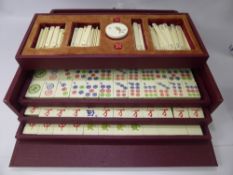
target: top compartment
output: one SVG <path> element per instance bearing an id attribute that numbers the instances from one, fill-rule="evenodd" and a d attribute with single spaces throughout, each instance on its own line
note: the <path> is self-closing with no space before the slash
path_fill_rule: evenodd
<path id="1" fill-rule="evenodd" d="M 204 64 L 208 58 L 208 54 L 188 14 L 186 13 L 173 13 L 175 12 L 162 13 L 155 11 L 143 11 L 115 10 L 111 11 L 105 10 L 87 11 L 82 10 L 72 13 L 36 14 L 33 19 L 16 56 L 17 60 L 23 67 L 28 69 L 41 68 L 117 68 L 141 68 L 182 67 L 197 68 Z M 110 36 L 117 34 L 121 28 L 119 25 L 107 26 L 112 23 L 120 23 L 124 24 L 122 31 L 122 36 Z M 155 44 L 159 42 L 160 48 Z M 143 45 L 142 49 L 138 45 Z M 42 37 L 44 32 L 44 38 Z"/>

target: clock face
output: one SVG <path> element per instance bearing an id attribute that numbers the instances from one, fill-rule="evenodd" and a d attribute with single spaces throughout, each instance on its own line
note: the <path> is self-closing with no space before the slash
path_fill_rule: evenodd
<path id="1" fill-rule="evenodd" d="M 108 25 L 107 25 L 105 29 L 105 31 L 108 37 L 112 39 L 121 39 L 125 37 L 128 33 L 128 28 L 125 24 L 121 23 L 112 23 Z"/>

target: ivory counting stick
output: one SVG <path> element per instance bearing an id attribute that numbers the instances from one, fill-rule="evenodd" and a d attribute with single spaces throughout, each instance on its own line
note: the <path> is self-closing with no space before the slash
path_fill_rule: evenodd
<path id="1" fill-rule="evenodd" d="M 88 38 L 90 34 L 92 27 L 91 25 L 88 25 L 86 29 L 83 37 L 82 36 L 81 44 L 82 46 L 86 46 L 88 42 Z"/>
<path id="2" fill-rule="evenodd" d="M 99 46 L 100 44 L 100 36 L 101 34 L 99 28 L 97 31 L 97 37 L 96 46 Z"/>
<path id="3" fill-rule="evenodd" d="M 81 39 L 82 35 L 83 28 L 78 28 L 77 34 L 74 42 L 74 47 L 78 47 Z"/>
<path id="4" fill-rule="evenodd" d="M 177 25 L 175 26 L 178 38 L 182 51 L 183 49 L 184 51 L 185 47 L 182 34 L 182 30 L 180 26 Z"/>
<path id="5" fill-rule="evenodd" d="M 177 50 L 180 50 L 181 49 L 178 38 L 175 27 L 172 23 L 170 29 L 172 38 L 175 45 L 175 49 Z"/>
<path id="6" fill-rule="evenodd" d="M 78 30 L 77 26 L 74 30 L 73 35 L 71 42 L 71 47 L 73 47 L 77 36 Z"/>
<path id="7" fill-rule="evenodd" d="M 54 31 L 55 27 L 53 26 L 51 26 L 49 30 L 48 36 L 45 43 L 45 48 L 50 48 L 50 44 Z"/>
<path id="8" fill-rule="evenodd" d="M 166 50 L 170 50 L 169 42 L 168 39 L 167 35 L 165 31 L 165 29 L 163 25 L 159 25 L 159 28 L 162 36 L 163 36 L 165 43 L 165 48 Z"/>
<path id="9" fill-rule="evenodd" d="M 41 42 L 44 30 L 42 29 L 41 28 L 40 32 L 37 42 L 35 48 L 41 48 Z"/>
<path id="10" fill-rule="evenodd" d="M 96 37 L 98 28 L 95 28 L 94 30 L 93 37 L 92 46 L 96 46 L 96 39 L 97 35 Z"/>
<path id="11" fill-rule="evenodd" d="M 44 48 L 45 46 L 45 42 L 46 42 L 49 30 L 48 26 L 47 28 L 46 26 L 44 29 L 43 35 L 41 40 L 41 44 L 40 48 Z"/>
<path id="12" fill-rule="evenodd" d="M 54 30 L 54 32 L 51 40 L 50 47 L 51 48 L 55 48 L 58 38 L 60 29 L 60 26 L 56 26 Z"/>
<path id="13" fill-rule="evenodd" d="M 181 29 L 182 35 L 184 43 L 186 50 L 191 50 L 191 49 L 188 42 L 186 37 L 182 29 L 181 27 Z"/>
<path id="14" fill-rule="evenodd" d="M 93 34 L 94 29 L 92 28 L 88 37 L 87 47 L 91 47 L 92 46 Z"/>
<path id="15" fill-rule="evenodd" d="M 141 45 L 141 50 L 145 50 L 145 45 L 142 32 L 141 24 L 138 24 L 139 37 Z"/>
<path id="16" fill-rule="evenodd" d="M 136 47 L 137 50 L 141 50 L 142 47 L 141 46 L 139 35 L 138 27 L 136 22 L 134 22 L 133 25 L 134 34 Z"/>
<path id="17" fill-rule="evenodd" d="M 159 43 L 161 50 L 166 50 L 166 41 L 163 36 L 157 24 L 153 23 L 152 26 L 156 32 L 158 36 L 159 42 Z"/>
<path id="18" fill-rule="evenodd" d="M 63 40 L 64 34 L 65 29 L 64 31 L 64 29 L 60 29 L 58 39 L 55 47 L 57 48 L 61 46 Z"/>
<path id="19" fill-rule="evenodd" d="M 154 30 L 153 27 L 149 26 L 149 27 L 151 34 L 153 44 L 155 49 L 160 50 L 159 42 L 158 39 L 159 41 L 157 34 Z"/>
<path id="20" fill-rule="evenodd" d="M 170 32 L 169 28 L 171 28 L 165 23 L 163 24 L 164 28 L 164 32 L 166 33 L 167 41 L 168 39 L 168 44 L 171 50 L 174 50 L 175 48 L 172 38 Z"/>

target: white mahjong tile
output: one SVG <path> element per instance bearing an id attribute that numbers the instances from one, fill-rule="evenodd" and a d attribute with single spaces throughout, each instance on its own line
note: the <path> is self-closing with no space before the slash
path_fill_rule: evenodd
<path id="1" fill-rule="evenodd" d="M 129 90 L 127 81 L 114 81 L 114 91 L 113 96 L 116 98 L 127 98 L 128 96 L 128 90 Z"/>
<path id="2" fill-rule="evenodd" d="M 167 80 L 174 81 L 172 80 L 177 81 L 181 81 L 181 78 L 180 69 L 167 69 Z"/>
<path id="3" fill-rule="evenodd" d="M 179 69 L 180 74 L 181 76 L 181 80 L 194 81 L 195 81 L 193 74 L 191 70 L 192 69 Z"/>
<path id="4" fill-rule="evenodd" d="M 110 129 L 111 136 L 112 135 L 120 136 L 123 135 L 128 135 L 128 131 L 130 130 L 130 125 L 116 124 L 117 125 L 113 125 Z"/>
<path id="5" fill-rule="evenodd" d="M 94 124 L 87 124 L 83 125 L 84 127 L 84 133 L 83 131 L 84 135 L 98 135 L 99 133 L 99 126 Z"/>
<path id="6" fill-rule="evenodd" d="M 75 74 L 75 70 L 73 69 L 66 69 L 64 70 L 59 70 L 58 74 L 59 76 L 59 80 L 68 80 L 72 81 L 74 78 Z"/>
<path id="7" fill-rule="evenodd" d="M 114 71 L 111 69 L 101 69 L 100 72 L 100 80 L 109 81 L 113 81 L 114 75 Z"/>
<path id="8" fill-rule="evenodd" d="M 159 135 L 158 129 L 157 129 L 156 125 L 142 125 L 142 129 L 143 135 L 145 135 L 154 136 Z"/>
<path id="9" fill-rule="evenodd" d="M 157 107 L 156 109 L 158 113 L 158 115 L 159 117 L 157 118 L 173 118 L 173 114 L 171 108 L 167 107 Z"/>
<path id="10" fill-rule="evenodd" d="M 44 81 L 36 80 L 32 80 L 27 90 L 25 97 L 28 98 L 39 98 L 41 94 L 44 84 Z"/>
<path id="11" fill-rule="evenodd" d="M 86 80 L 89 81 L 94 80 L 92 81 L 96 81 L 100 80 L 100 69 L 90 69 L 88 70 L 87 71 Z"/>
<path id="12" fill-rule="evenodd" d="M 75 123 L 77 124 L 70 124 L 69 126 L 70 130 L 69 131 L 69 135 L 83 135 L 84 133 L 84 125 L 82 125 Z"/>
<path id="13" fill-rule="evenodd" d="M 46 70 L 36 70 L 35 72 L 34 70 L 33 76 L 33 80 L 41 80 L 42 81 L 43 80 L 47 80 L 48 76 L 48 71 Z"/>
<path id="14" fill-rule="evenodd" d="M 154 69 L 154 74 L 155 80 L 167 80 L 167 73 L 166 69 Z"/>
<path id="15" fill-rule="evenodd" d="M 98 125 L 99 128 L 98 129 L 99 135 L 114 135 L 114 131 L 113 128 L 114 130 L 114 125 L 108 124 L 102 124 Z"/>
<path id="16" fill-rule="evenodd" d="M 123 108 L 117 107 L 119 108 L 113 108 L 113 117 L 118 118 L 127 118 L 127 114 L 128 116 L 126 108 L 122 107 Z"/>
<path id="17" fill-rule="evenodd" d="M 102 108 L 94 108 L 97 113 L 97 115 L 98 117 L 107 118 L 113 117 L 114 113 L 113 108 L 109 107 L 106 107 Z"/>
<path id="18" fill-rule="evenodd" d="M 54 80 L 56 81 L 46 81 L 43 86 L 40 96 L 40 98 L 53 98 L 55 95 L 56 89 L 58 84 L 58 80 Z"/>
<path id="19" fill-rule="evenodd" d="M 168 84 L 170 87 L 169 93 L 171 98 L 185 98 L 187 97 L 187 93 L 183 84 L 180 80 L 180 82 L 174 81 L 168 81 Z"/>
<path id="20" fill-rule="evenodd" d="M 40 112 L 41 108 L 39 107 L 30 106 L 28 107 L 27 107 L 24 113 L 24 115 L 29 116 L 38 116 Z"/>
<path id="21" fill-rule="evenodd" d="M 113 70 L 114 72 L 113 73 L 113 77 L 114 81 L 127 81 L 128 80 L 128 76 L 127 71 L 126 69 L 117 69 Z"/>
<path id="22" fill-rule="evenodd" d="M 59 80 L 58 83 L 57 88 L 55 94 L 55 96 L 53 97 L 60 98 L 68 98 L 70 96 L 70 92 L 72 81 L 70 80 Z"/>
<path id="23" fill-rule="evenodd" d="M 156 69 L 140 69 L 141 79 L 142 80 L 148 81 L 149 79 L 149 81 L 156 80 Z"/>
<path id="24" fill-rule="evenodd" d="M 204 118 L 204 113 L 202 109 L 203 108 L 195 107 L 190 107 L 189 109 L 188 107 L 189 117 L 192 118 Z"/>
<path id="25" fill-rule="evenodd" d="M 86 85 L 86 81 L 83 81 L 73 80 L 71 85 L 70 94 L 70 98 L 83 98 L 85 97 Z"/>
<path id="26" fill-rule="evenodd" d="M 189 116 L 188 109 L 183 107 L 175 107 L 174 106 L 173 111 L 174 118 L 189 118 Z"/>
<path id="27" fill-rule="evenodd" d="M 100 109 L 101 108 L 95 108 L 97 107 L 91 108 L 93 107 L 89 107 L 84 109 L 85 113 L 85 117 L 99 117 Z"/>
<path id="28" fill-rule="evenodd" d="M 59 80 L 59 70 L 53 69 L 49 70 L 47 70 L 46 80 L 52 81 L 56 81 Z"/>
<path id="29" fill-rule="evenodd" d="M 156 85 L 158 93 L 158 98 L 170 98 L 171 95 L 170 92 L 171 87 L 167 81 L 156 81 Z"/>
<path id="30" fill-rule="evenodd" d="M 156 109 L 158 108 L 152 107 L 148 108 L 145 108 L 144 117 L 145 118 L 159 118 L 160 116 L 159 117 L 160 113 L 159 115 L 159 110 Z"/>
<path id="31" fill-rule="evenodd" d="M 143 130 L 142 125 L 136 124 L 131 124 L 133 125 L 129 125 L 128 134 L 129 135 L 143 135 Z"/>
<path id="32" fill-rule="evenodd" d="M 40 126 L 40 124 L 31 123 L 27 123 L 24 127 L 23 132 L 23 134 L 37 134 L 38 132 L 38 130 Z"/>
<path id="33" fill-rule="evenodd" d="M 56 109 L 55 107 L 51 113 L 50 112 L 51 117 L 68 117 L 67 114 L 68 116 L 69 112 L 67 108 L 65 107 L 56 107 Z"/>
<path id="34" fill-rule="evenodd" d="M 144 118 L 144 113 L 145 109 L 143 108 L 129 107 L 130 108 L 125 108 L 126 116 L 126 118 Z"/>
<path id="35" fill-rule="evenodd" d="M 134 80 L 132 81 L 137 80 L 141 80 L 141 73 L 139 69 L 128 69 L 127 71 L 128 77 L 128 81 Z"/>
<path id="36" fill-rule="evenodd" d="M 157 98 L 158 96 L 158 90 L 157 85 L 155 81 L 141 81 L 141 87 L 142 85 L 141 90 L 141 94 L 142 94 L 144 98 Z"/>
<path id="37" fill-rule="evenodd" d="M 159 135 L 187 135 L 186 125 L 185 127 L 185 125 L 156 125 L 156 126 L 158 130 Z"/>
<path id="38" fill-rule="evenodd" d="M 203 135 L 203 133 L 201 127 L 198 125 L 186 125 L 186 128 L 188 135 Z"/>
<path id="39" fill-rule="evenodd" d="M 128 81 L 128 97 L 131 98 L 143 98 L 142 89 L 142 85 L 140 81 Z"/>
<path id="40" fill-rule="evenodd" d="M 99 96 L 99 85 L 98 81 L 86 81 L 85 94 L 84 93 L 85 97 L 86 98 L 98 98 Z"/>
<path id="41" fill-rule="evenodd" d="M 86 117 L 86 108 L 84 107 L 67 107 L 66 112 L 66 117 Z"/>
<path id="42" fill-rule="evenodd" d="M 55 124 L 43 124 L 39 127 L 38 132 L 38 134 L 41 135 L 53 135 L 53 132 Z"/>
<path id="43" fill-rule="evenodd" d="M 201 96 L 197 85 L 196 82 L 192 81 L 185 81 L 184 83 L 183 81 L 184 88 L 187 94 L 187 98 L 200 98 Z"/>
<path id="44" fill-rule="evenodd" d="M 69 125 L 67 124 L 54 124 L 53 131 L 53 135 L 69 135 L 70 129 Z"/>
<path id="45" fill-rule="evenodd" d="M 81 69 L 77 69 L 72 72 L 73 74 L 73 79 L 76 80 L 80 80 L 85 81 L 87 78 L 87 72 L 88 70 Z"/>
<path id="46" fill-rule="evenodd" d="M 40 114 L 39 112 L 39 117 L 65 117 L 66 115 L 66 107 L 41 107 Z"/>
<path id="47" fill-rule="evenodd" d="M 114 86 L 113 81 L 100 81 L 99 84 L 99 98 L 112 98 L 114 95 Z"/>

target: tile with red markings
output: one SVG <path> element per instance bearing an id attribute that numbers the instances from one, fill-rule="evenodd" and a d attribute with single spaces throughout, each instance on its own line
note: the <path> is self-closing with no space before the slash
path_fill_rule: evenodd
<path id="1" fill-rule="evenodd" d="M 38 134 L 41 135 L 53 135 L 54 125 L 56 124 L 43 124 L 39 127 L 38 132 Z"/>
<path id="2" fill-rule="evenodd" d="M 128 90 L 129 88 L 128 93 L 128 97 L 131 98 L 139 98 L 143 97 L 142 90 L 142 86 L 140 81 L 128 81 Z"/>
<path id="3" fill-rule="evenodd" d="M 126 112 L 127 118 L 144 118 L 144 114 L 145 110 L 144 108 L 138 108 L 132 107 L 130 108 L 125 108 Z"/>
<path id="4" fill-rule="evenodd" d="M 105 107 L 107 108 L 93 108 L 96 110 L 97 114 L 98 117 L 107 118 L 113 117 L 114 113 L 114 112 L 113 108 L 109 108 Z"/>
<path id="5" fill-rule="evenodd" d="M 173 116 L 171 108 L 167 107 L 157 107 L 156 109 L 158 114 L 158 118 L 173 118 Z"/>
<path id="6" fill-rule="evenodd" d="M 156 80 L 163 80 L 167 79 L 167 73 L 166 69 L 155 69 L 154 72 L 154 76 Z"/>
<path id="7" fill-rule="evenodd" d="M 158 112 L 157 108 L 153 107 L 149 108 L 145 108 L 144 117 L 147 118 L 157 118 L 161 117 L 159 111 Z"/>
<path id="8" fill-rule="evenodd" d="M 87 78 L 87 71 L 89 70 L 76 69 L 75 71 L 74 69 L 72 73 L 73 75 L 72 74 L 73 80 L 78 80 L 85 81 Z"/>
<path id="9" fill-rule="evenodd" d="M 86 109 L 88 108 L 82 107 L 67 107 L 66 114 L 65 116 L 68 117 L 86 117 L 87 116 L 86 113 Z"/>
<path id="10" fill-rule="evenodd" d="M 53 98 L 55 95 L 58 83 L 58 80 L 52 81 L 53 80 L 49 81 L 46 81 L 43 86 L 40 96 L 40 98 Z"/>
<path id="11" fill-rule="evenodd" d="M 158 92 L 157 85 L 155 81 L 141 81 L 141 86 L 142 84 L 141 90 L 141 94 L 144 96 L 142 97 L 149 98 L 154 98 L 158 97 Z"/>
<path id="12" fill-rule="evenodd" d="M 170 97 L 175 98 L 183 98 L 181 97 L 186 98 L 187 96 L 187 94 L 184 87 L 183 83 L 174 81 L 169 81 L 168 84 L 170 86 L 170 90 L 169 91 Z"/>
<path id="13" fill-rule="evenodd" d="M 59 80 L 57 87 L 56 92 L 54 96 L 56 98 L 66 98 L 70 96 L 70 92 L 72 81 L 70 80 Z"/>
<path id="14" fill-rule="evenodd" d="M 23 132 L 23 134 L 38 134 L 38 131 L 40 127 L 42 124 L 31 123 L 27 123 L 24 127 Z"/>
<path id="15" fill-rule="evenodd" d="M 203 108 L 193 107 L 192 108 L 188 108 L 189 116 L 191 118 L 204 118 L 204 113 L 202 109 Z"/>
<path id="16" fill-rule="evenodd" d="M 114 86 L 113 81 L 102 81 L 100 82 L 99 83 L 99 98 L 112 98 L 114 95 Z"/>
<path id="17" fill-rule="evenodd" d="M 24 113 L 24 115 L 29 116 L 38 116 L 40 112 L 41 108 L 39 107 L 30 106 L 28 107 L 27 107 Z"/>
<path id="18" fill-rule="evenodd" d="M 71 128 L 69 124 L 55 124 L 54 127 L 53 131 L 53 135 L 69 135 L 70 133 L 70 128 Z"/>
<path id="19" fill-rule="evenodd" d="M 187 110 L 187 108 L 175 107 L 174 109 L 173 107 L 173 112 L 174 118 L 189 118 L 188 108 Z"/>
<path id="20" fill-rule="evenodd" d="M 188 80 L 195 81 L 193 74 L 191 70 L 192 69 L 179 69 L 179 71 L 181 76 L 181 80 Z"/>
<path id="21" fill-rule="evenodd" d="M 76 81 L 76 80 L 72 82 L 70 93 L 70 98 L 98 98 L 99 90 L 99 85 L 97 80 L 97 82 L 93 81 L 94 82 L 90 81 Z"/>
<path id="22" fill-rule="evenodd" d="M 201 96 L 197 85 L 195 81 L 185 81 L 184 83 L 183 81 L 184 90 L 186 91 L 188 99 L 189 98 L 198 98 L 198 100 Z"/>
<path id="23" fill-rule="evenodd" d="M 147 80 L 151 81 L 156 79 L 156 69 L 141 69 L 140 72 L 141 76 L 140 74 L 141 80 Z"/>
<path id="24" fill-rule="evenodd" d="M 56 111 L 57 107 L 41 107 L 40 114 L 39 112 L 39 117 L 56 117 L 56 113 L 58 113 Z"/>
<path id="25" fill-rule="evenodd" d="M 59 70 L 53 69 L 49 70 L 47 70 L 46 80 L 52 81 L 56 81 L 59 80 Z"/>
<path id="26" fill-rule="evenodd" d="M 108 81 L 112 80 L 110 81 L 113 81 L 114 75 L 114 70 L 110 69 L 101 69 L 100 72 L 100 80 Z"/>
<path id="27" fill-rule="evenodd" d="M 89 69 L 91 70 L 87 70 L 86 76 L 86 80 L 89 81 L 94 80 L 95 81 L 100 80 L 100 77 L 101 73 L 100 69 Z"/>
<path id="28" fill-rule="evenodd" d="M 129 88 L 128 90 L 128 85 L 127 81 L 114 81 L 114 91 L 113 96 L 116 98 L 127 98 L 128 96 L 128 92 Z"/>
<path id="29" fill-rule="evenodd" d="M 158 98 L 170 98 L 170 91 L 171 87 L 169 86 L 168 82 L 164 81 L 156 81 L 156 85 L 158 92 Z"/>
<path id="30" fill-rule="evenodd" d="M 59 76 L 59 80 L 68 80 L 72 81 L 74 79 L 74 75 L 75 71 L 74 69 L 64 69 L 66 70 L 61 70 L 58 72 Z"/>
<path id="31" fill-rule="evenodd" d="M 71 124 L 70 123 L 69 128 L 70 126 L 69 135 L 83 135 L 84 133 L 84 125 L 81 125 L 77 123 L 73 123 L 75 124 Z"/>
<path id="32" fill-rule="evenodd" d="M 113 72 L 113 77 L 114 81 L 123 81 L 121 80 L 127 81 L 128 79 L 128 74 L 126 69 L 114 69 Z"/>
<path id="33" fill-rule="evenodd" d="M 115 118 L 127 118 L 128 114 L 127 112 L 129 112 L 125 109 L 127 108 L 122 108 L 118 107 L 120 108 L 114 108 L 114 113 L 113 114 Z"/>
<path id="34" fill-rule="evenodd" d="M 127 70 L 128 77 L 128 81 L 133 80 L 141 80 L 141 73 L 139 69 L 131 69 Z"/>

